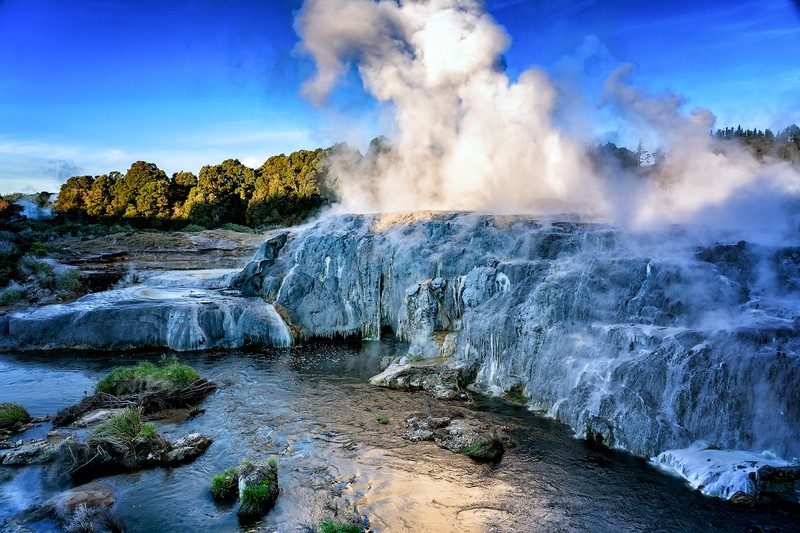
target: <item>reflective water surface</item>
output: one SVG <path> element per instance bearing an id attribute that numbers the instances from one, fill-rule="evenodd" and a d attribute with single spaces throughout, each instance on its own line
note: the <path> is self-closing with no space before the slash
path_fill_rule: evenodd
<path id="1" fill-rule="evenodd" d="M 197 462 L 176 468 L 148 470 L 104 479 L 117 490 L 117 510 L 129 532 L 175 531 L 312 531 L 325 518 L 345 519 L 355 513 L 365 516 L 374 531 L 565 531 L 800 531 L 800 513 L 796 507 L 742 508 L 697 494 L 678 480 L 625 453 L 596 451 L 575 439 L 567 427 L 497 399 L 477 398 L 468 406 L 477 414 L 506 427 L 517 442 L 498 465 L 480 464 L 427 443 L 412 443 L 402 439 L 405 418 L 412 412 L 448 407 L 422 394 L 376 389 L 365 381 L 378 372 L 380 358 L 402 352 L 403 347 L 389 340 L 353 345 L 317 343 L 294 348 L 180 354 L 180 358 L 221 387 L 200 405 L 206 411 L 193 419 L 159 422 L 159 431 L 170 440 L 195 431 L 214 438 L 214 443 Z M 111 367 L 145 358 L 156 360 L 161 354 L 46 354 L 0 355 L 0 401 L 23 402 L 34 417 L 51 413 L 82 398 Z M 278 459 L 281 493 L 275 508 L 263 521 L 245 528 L 239 525 L 234 508 L 215 504 L 207 491 L 212 476 L 246 458 L 254 461 L 272 456 Z M 65 488 L 37 468 L 13 469 L 0 469 L 0 523 Z M 48 429 L 46 424 L 23 435 L 24 439 L 42 436 Z M 52 531 L 53 524 L 41 522 L 30 525 L 35 531 Z M 380 412 L 389 415 L 389 424 L 381 425 L 374 419 Z"/>

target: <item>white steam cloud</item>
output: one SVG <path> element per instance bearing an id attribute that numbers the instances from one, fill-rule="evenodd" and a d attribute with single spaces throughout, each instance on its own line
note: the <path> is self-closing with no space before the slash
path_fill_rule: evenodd
<path id="1" fill-rule="evenodd" d="M 531 68 L 512 81 L 501 69 L 503 52 L 511 45 L 509 36 L 484 9 L 481 2 L 474 0 L 397 1 L 393 0 L 306 0 L 294 23 L 303 48 L 316 62 L 316 75 L 303 86 L 304 95 L 320 104 L 355 64 L 366 90 L 386 105 L 393 118 L 392 149 L 366 171 L 341 160 L 339 167 L 339 192 L 345 209 L 352 211 L 477 210 L 510 213 L 577 212 L 609 220 L 640 225 L 701 219 L 715 208 L 718 221 L 726 218 L 719 206 L 738 201 L 743 212 L 734 217 L 738 222 L 747 218 L 747 201 L 754 196 L 793 197 L 800 188 L 800 176 L 785 163 L 758 161 L 732 143 L 723 143 L 708 134 L 715 120 L 709 111 L 697 110 L 686 116 L 681 112 L 682 100 L 672 95 L 652 99 L 626 82 L 627 68 L 616 71 L 605 83 L 605 98 L 632 127 L 650 130 L 661 140 L 666 159 L 655 179 L 643 180 L 619 171 L 611 173 L 599 171 L 591 162 L 586 145 L 555 127 L 552 114 L 559 98 L 554 85 L 542 71 Z"/>

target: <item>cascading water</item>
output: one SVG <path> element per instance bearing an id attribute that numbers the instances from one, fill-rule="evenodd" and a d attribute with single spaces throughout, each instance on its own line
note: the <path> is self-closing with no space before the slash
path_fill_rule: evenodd
<path id="1" fill-rule="evenodd" d="M 271 235 L 244 270 L 156 275 L 140 285 L 87 296 L 73 303 L 0 316 L 0 342 L 6 349 L 170 347 L 178 351 L 251 345 L 287 346 L 296 338 L 360 336 L 372 340 L 388 328 L 410 344 L 411 355 L 451 357 L 451 363 L 474 369 L 477 388 L 489 392 L 522 391 L 531 409 L 547 413 L 571 426 L 576 434 L 646 457 L 697 482 L 706 492 L 726 496 L 735 488 L 749 491 L 754 481 L 750 473 L 759 464 L 785 464 L 800 456 L 800 387 L 798 317 L 800 310 L 800 253 L 794 248 L 743 243 L 698 245 L 676 228 L 657 235 L 631 235 L 606 225 L 457 213 L 424 215 L 340 216 Z M 742 475 L 725 478 L 734 469 Z"/>
<path id="2" fill-rule="evenodd" d="M 0 344 L 19 349 L 46 349 L 63 348 L 86 349 L 113 349 L 151 347 L 165 347 L 180 351 L 227 347 L 239 347 L 249 344 L 276 346 L 289 346 L 292 342 L 291 334 L 273 307 L 259 298 L 242 298 L 236 293 L 225 292 L 237 270 L 170 271 L 149 277 L 142 284 L 88 295 L 72 303 L 46 306 L 28 311 L 15 312 L 0 318 L 0 330 L 3 334 Z"/>
<path id="3" fill-rule="evenodd" d="M 522 390 L 533 407 L 571 425 L 577 433 L 649 458 L 670 451 L 672 464 L 680 454 L 691 454 L 695 441 L 706 441 L 721 449 L 767 451 L 764 462 L 799 457 L 800 402 L 797 317 L 799 260 L 795 249 L 746 244 L 693 246 L 676 228 L 660 235 L 630 235 L 604 225 L 450 213 L 423 217 L 337 216 L 264 245 L 272 251 L 253 263 L 233 282 L 247 294 L 264 296 L 278 286 L 276 304 L 310 337 L 359 334 L 368 337 L 388 326 L 411 343 L 413 353 L 425 353 L 435 330 L 451 333 L 445 344 L 461 364 L 473 365 L 477 372 L 476 386 L 488 391 Z M 729 496 L 729 489 L 713 492 Z"/>

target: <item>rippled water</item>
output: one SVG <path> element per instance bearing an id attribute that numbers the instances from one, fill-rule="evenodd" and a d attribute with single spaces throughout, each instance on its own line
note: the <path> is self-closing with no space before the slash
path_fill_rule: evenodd
<path id="1" fill-rule="evenodd" d="M 573 437 L 567 427 L 496 399 L 478 398 L 469 406 L 475 413 L 506 426 L 518 443 L 497 466 L 478 464 L 428 443 L 413 444 L 402 439 L 403 421 L 410 412 L 443 408 L 425 395 L 378 389 L 365 384 L 368 377 L 378 372 L 380 357 L 401 352 L 402 347 L 392 342 L 376 342 L 355 346 L 324 344 L 249 352 L 223 351 L 180 356 L 222 387 L 200 405 L 207 411 L 193 419 L 160 423 L 159 431 L 170 440 L 197 430 L 215 440 L 203 457 L 189 465 L 110 477 L 105 480 L 117 490 L 117 509 L 130 532 L 175 531 L 311 531 L 322 520 L 338 514 L 341 519 L 356 510 L 378 531 L 800 531 L 800 514 L 796 507 L 745 509 L 699 495 L 680 481 L 625 453 L 595 451 Z M 33 416 L 49 414 L 80 399 L 111 367 L 145 358 L 157 359 L 158 354 L 130 356 L 69 354 L 17 355 L 0 355 L 0 401 L 24 402 Z M 215 505 L 207 491 L 211 477 L 245 458 L 255 461 L 272 456 L 278 458 L 281 493 L 275 508 L 262 522 L 240 529 L 234 507 Z M 0 470 L 0 523 L 33 504 L 42 502 L 63 488 L 48 480 L 39 468 L 11 469 Z M 374 418 L 379 413 L 389 414 L 390 424 L 380 425 Z M 25 434 L 26 439 L 44 434 L 46 425 Z M 36 523 L 33 530 L 52 531 L 52 524 Z"/>

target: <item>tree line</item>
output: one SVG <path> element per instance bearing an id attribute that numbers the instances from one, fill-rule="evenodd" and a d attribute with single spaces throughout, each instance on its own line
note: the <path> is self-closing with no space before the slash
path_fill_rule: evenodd
<path id="1" fill-rule="evenodd" d="M 193 224 L 211 229 L 229 223 L 258 227 L 279 224 L 295 224 L 332 200 L 332 194 L 325 190 L 324 183 L 327 172 L 326 159 L 331 149 L 298 150 L 288 155 L 281 154 L 269 158 L 256 170 L 232 158 L 219 164 L 203 166 L 196 177 L 192 172 L 178 172 L 169 177 L 153 163 L 138 161 L 132 164 L 126 173 L 111 172 L 97 176 L 73 176 L 62 185 L 53 209 L 74 221 L 111 223 L 124 222 L 139 227 L 162 229 L 174 228 Z"/>
<path id="2" fill-rule="evenodd" d="M 775 134 L 769 129 L 762 130 L 756 129 L 743 129 L 740 124 L 737 128 L 730 127 L 715 130 L 714 135 L 720 139 L 737 141 L 751 149 L 755 156 L 761 159 L 765 157 L 771 157 L 787 161 L 796 164 L 800 164 L 800 127 L 794 124 Z"/>

